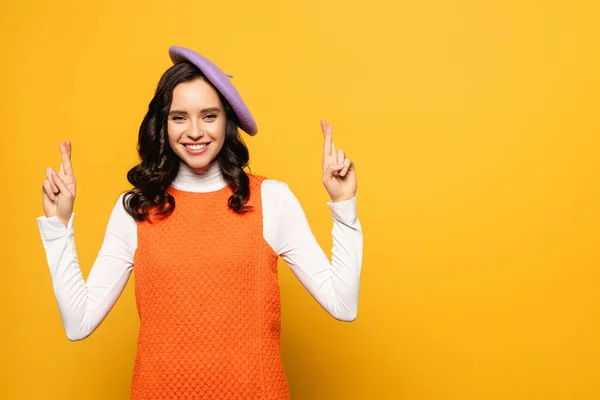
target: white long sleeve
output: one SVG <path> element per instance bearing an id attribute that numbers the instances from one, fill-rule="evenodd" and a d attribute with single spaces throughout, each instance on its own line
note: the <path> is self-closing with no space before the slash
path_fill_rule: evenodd
<path id="1" fill-rule="evenodd" d="M 362 258 L 362 230 L 356 215 L 356 198 L 335 204 L 328 203 L 333 217 L 333 256 L 330 262 L 313 235 L 299 202 L 285 183 L 272 180 L 264 180 L 261 189 L 263 212 L 263 236 L 276 253 L 284 259 L 302 284 L 323 308 L 335 318 L 346 321 L 356 318 Z M 83 279 L 76 251 L 72 216 L 67 228 L 56 218 L 39 217 L 37 221 L 46 254 L 58 307 L 69 340 L 81 340 L 90 335 L 104 319 L 112 308 L 125 287 L 133 268 L 133 259 L 137 246 L 137 222 L 123 209 L 122 194 L 116 202 L 110 217 L 101 249 L 91 269 L 87 281 Z M 183 176 L 173 184 L 180 189 L 194 191 L 211 191 L 223 184 L 218 178 L 194 178 Z"/>
<path id="2" fill-rule="evenodd" d="M 56 299 L 67 337 L 71 340 L 81 340 L 90 335 L 106 317 L 125 287 L 133 268 L 133 257 L 137 244 L 137 226 L 118 200 L 115 206 L 109 220 L 102 246 L 86 281 L 83 278 L 75 246 L 73 225 L 74 217 L 73 213 L 66 229 L 57 217 L 39 217 L 37 221 L 46 253 Z"/>
<path id="3" fill-rule="evenodd" d="M 267 179 L 262 185 L 263 203 L 264 231 L 264 237 L 274 251 L 284 259 L 301 283 L 322 307 L 332 316 L 342 321 L 351 321 L 356 318 L 362 260 L 363 240 L 362 231 L 356 212 L 356 197 L 347 201 L 336 203 L 328 203 L 333 216 L 332 236 L 333 240 L 332 259 L 331 263 L 315 238 L 299 202 L 285 183 Z"/>

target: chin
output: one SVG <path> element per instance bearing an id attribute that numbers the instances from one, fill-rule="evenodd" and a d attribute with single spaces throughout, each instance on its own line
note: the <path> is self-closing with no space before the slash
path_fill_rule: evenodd
<path id="1" fill-rule="evenodd" d="M 209 167 L 210 165 L 214 160 L 214 158 L 202 157 L 202 159 L 197 159 L 191 158 L 185 157 L 187 158 L 182 158 L 182 161 L 192 169 L 204 169 Z"/>

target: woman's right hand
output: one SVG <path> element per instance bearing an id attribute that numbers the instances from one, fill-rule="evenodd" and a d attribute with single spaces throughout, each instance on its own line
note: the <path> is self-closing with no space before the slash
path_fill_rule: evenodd
<path id="1" fill-rule="evenodd" d="M 43 208 L 46 217 L 50 218 L 56 215 L 66 228 L 73 212 L 76 189 L 76 183 L 71 164 L 71 143 L 68 139 L 65 143 L 59 143 L 59 149 L 61 154 L 62 162 L 58 174 L 51 168 L 46 168 L 46 175 L 47 179 L 43 182 Z"/>

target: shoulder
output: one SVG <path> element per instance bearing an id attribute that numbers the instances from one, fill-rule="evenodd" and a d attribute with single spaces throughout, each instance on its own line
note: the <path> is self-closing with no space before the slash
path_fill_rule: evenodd
<path id="1" fill-rule="evenodd" d="M 131 215 L 126 210 L 124 202 L 126 202 L 128 198 L 127 193 L 121 193 L 117 198 L 114 204 L 107 226 L 106 237 L 122 239 L 129 249 L 135 249 L 137 245 L 137 223 Z"/>
<path id="2" fill-rule="evenodd" d="M 126 206 L 130 200 L 132 196 L 132 192 L 124 192 L 119 194 L 114 204 L 112 212 L 112 219 L 126 224 L 135 224 L 136 222 L 126 209 Z"/>
<path id="3" fill-rule="evenodd" d="M 247 174 L 249 178 L 251 187 L 260 188 L 261 194 L 264 197 L 274 197 L 281 196 L 285 191 L 289 191 L 289 186 L 284 182 L 273 179 L 269 179 L 265 176 L 254 174 Z"/>
<path id="4" fill-rule="evenodd" d="M 118 210 L 124 212 L 126 212 L 125 207 L 126 202 L 128 202 L 131 196 L 131 193 L 125 192 L 120 194 L 119 194 L 114 204 L 114 211 Z"/>
<path id="5" fill-rule="evenodd" d="M 266 178 L 264 176 L 247 174 L 251 181 L 251 186 L 253 181 L 258 184 L 257 189 L 260 188 L 261 196 L 265 205 L 276 205 L 289 202 L 291 200 L 295 200 L 296 198 L 289 185 L 285 182 L 279 180 Z"/>
<path id="6" fill-rule="evenodd" d="M 268 198 L 272 199 L 276 198 L 280 198 L 286 195 L 290 190 L 289 186 L 284 182 L 278 180 L 272 179 L 263 178 L 260 183 L 261 193 L 264 198 Z"/>

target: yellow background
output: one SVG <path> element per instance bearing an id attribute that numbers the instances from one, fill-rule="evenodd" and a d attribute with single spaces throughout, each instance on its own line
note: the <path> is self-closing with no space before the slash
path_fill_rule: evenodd
<path id="1" fill-rule="evenodd" d="M 329 250 L 331 221 L 320 179 L 321 135 L 318 122 L 324 117 L 334 123 L 334 140 L 356 163 L 359 181 L 359 215 L 366 234 L 359 317 L 352 325 L 334 321 L 314 302 L 283 263 L 280 267 L 283 305 L 283 357 L 293 399 L 405 399 L 409 400 L 484 399 L 600 399 L 600 257 L 599 166 L 600 45 L 599 8 L 593 1 L 341 1 L 149 1 L 59 2 L 9 0 L 2 3 L 0 12 L 3 230 L 0 299 L 2 306 L 0 399 L 125 399 L 128 395 L 138 322 L 131 281 L 109 316 L 91 338 L 71 344 L 63 332 L 35 219 L 41 214 L 41 186 L 46 166 L 59 167 L 58 142 L 70 137 L 78 186 L 76 242 L 85 277 L 101 245 L 108 216 L 118 193 L 128 188 L 125 173 L 136 161 L 137 130 L 160 75 L 170 64 L 166 49 L 171 45 L 191 47 L 217 62 L 234 80 L 258 120 L 260 135 L 249 139 L 253 172 L 287 182 L 300 200 L 320 243 Z"/>

